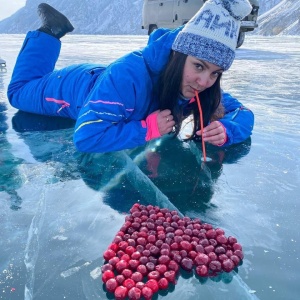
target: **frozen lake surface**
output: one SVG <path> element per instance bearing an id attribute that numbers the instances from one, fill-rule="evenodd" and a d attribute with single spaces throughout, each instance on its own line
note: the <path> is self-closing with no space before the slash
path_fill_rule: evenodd
<path id="1" fill-rule="evenodd" d="M 124 221 L 125 215 L 135 202 L 177 209 L 183 215 L 199 218 L 225 230 L 226 235 L 234 235 L 243 246 L 245 257 L 237 272 L 202 281 L 194 276 L 183 273 L 175 287 L 157 295 L 155 299 L 193 299 L 239 300 L 243 299 L 286 300 L 298 299 L 300 294 L 299 276 L 300 262 L 299 198 L 300 190 L 300 88 L 300 37 L 267 37 L 247 36 L 244 44 L 237 52 L 237 57 L 231 69 L 223 77 L 223 87 L 255 113 L 255 127 L 251 140 L 224 150 L 207 146 L 207 154 L 212 160 L 207 166 L 210 174 L 205 173 L 201 167 L 201 146 L 168 139 L 150 143 L 146 147 L 114 153 L 86 155 L 76 152 L 72 142 L 73 122 L 21 113 L 10 106 L 6 96 L 6 91 L 17 55 L 23 41 L 24 35 L 1 35 L 0 56 L 7 61 L 7 70 L 0 70 L 0 220 L 1 230 L 0 251 L 0 299 L 52 300 L 65 299 L 78 300 L 111 299 L 102 286 L 100 268 L 103 263 L 102 254 Z M 97 62 L 106 64 L 126 53 L 144 46 L 147 40 L 146 36 L 72 36 L 64 37 L 62 52 L 57 68 L 79 62 Z"/>

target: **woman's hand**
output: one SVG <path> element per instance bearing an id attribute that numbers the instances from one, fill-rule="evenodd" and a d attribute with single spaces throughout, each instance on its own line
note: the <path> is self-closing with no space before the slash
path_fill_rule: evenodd
<path id="1" fill-rule="evenodd" d="M 212 144 L 216 146 L 221 146 L 226 143 L 227 139 L 226 129 L 225 128 L 221 122 L 217 121 L 213 121 L 207 126 L 203 129 L 203 134 L 202 139 L 203 137 L 204 141 Z M 196 132 L 197 135 L 201 135 L 201 130 L 200 130 Z"/>
<path id="2" fill-rule="evenodd" d="M 158 111 L 157 112 L 157 123 L 160 134 L 163 135 L 169 133 L 173 130 L 173 126 L 175 125 L 175 120 L 174 122 L 173 117 L 170 110 L 168 109 L 164 109 L 166 110 Z"/>

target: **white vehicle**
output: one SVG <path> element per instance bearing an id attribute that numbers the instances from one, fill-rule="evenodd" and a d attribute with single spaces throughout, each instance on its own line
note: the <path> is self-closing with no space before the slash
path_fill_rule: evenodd
<path id="1" fill-rule="evenodd" d="M 5 60 L 4 60 L 0 58 L 0 68 L 6 68 L 6 64 Z"/>
<path id="2" fill-rule="evenodd" d="M 199 10 L 206 0 L 144 0 L 143 8 L 142 23 L 143 21 L 142 28 L 147 29 L 149 34 L 158 28 L 169 28 L 171 29 L 176 28 L 188 22 L 191 17 Z M 257 21 L 259 6 L 258 0 L 249 0 L 253 7 L 251 13 L 246 17 L 242 21 L 239 35 L 237 43 L 237 49 L 243 44 L 245 36 L 245 32 L 249 31 L 253 31 L 257 26 Z"/>

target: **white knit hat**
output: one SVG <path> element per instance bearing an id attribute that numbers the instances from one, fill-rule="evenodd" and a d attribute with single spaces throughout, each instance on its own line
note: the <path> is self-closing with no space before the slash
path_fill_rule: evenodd
<path id="1" fill-rule="evenodd" d="M 248 0 L 208 0 L 194 16 L 184 27 L 182 31 L 177 36 L 172 46 L 173 50 L 207 61 L 216 65 L 225 70 L 229 69 L 235 57 L 235 53 L 241 20 L 251 12 L 252 7 Z"/>

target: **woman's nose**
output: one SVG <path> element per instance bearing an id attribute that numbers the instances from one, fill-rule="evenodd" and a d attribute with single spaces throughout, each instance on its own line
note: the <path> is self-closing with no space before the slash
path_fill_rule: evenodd
<path id="1" fill-rule="evenodd" d="M 209 75 L 210 74 L 202 74 L 204 73 L 200 74 L 196 82 L 197 82 L 198 86 L 202 87 L 203 88 L 207 88 L 211 86 L 212 85 L 211 83 L 211 79 Z"/>

